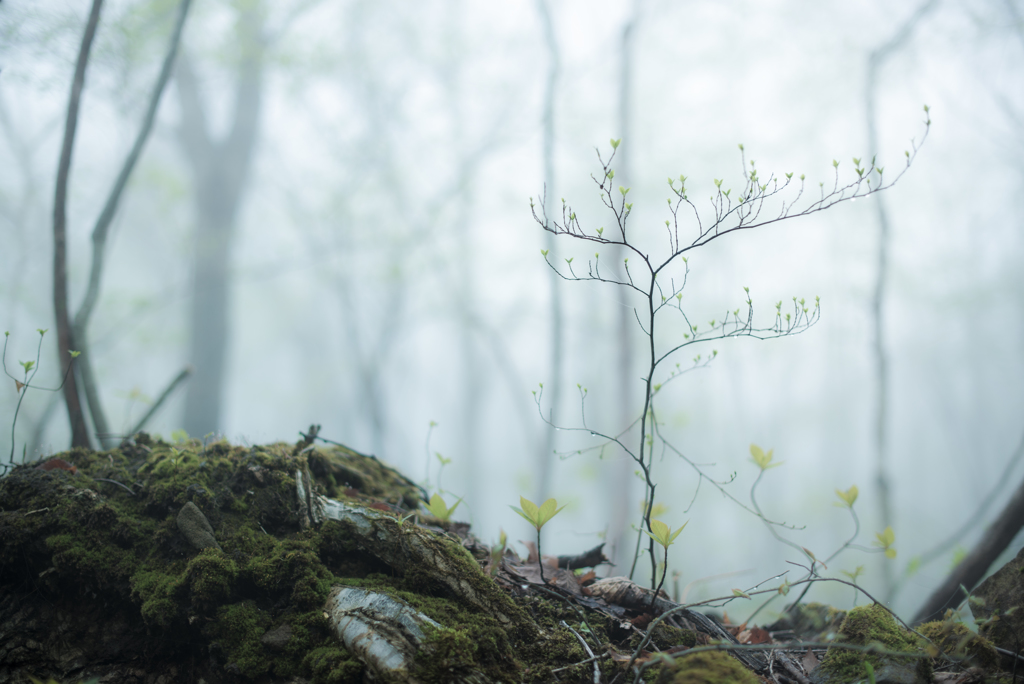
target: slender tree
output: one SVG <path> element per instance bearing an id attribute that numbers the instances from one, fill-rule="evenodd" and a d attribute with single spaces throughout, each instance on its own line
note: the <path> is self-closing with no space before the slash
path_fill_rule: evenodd
<path id="1" fill-rule="evenodd" d="M 61 368 L 67 379 L 63 389 L 71 424 L 72 446 L 90 447 L 88 430 L 81 404 L 78 385 L 80 380 L 86 394 L 95 430 L 101 441 L 109 433 L 88 348 L 88 324 L 99 297 L 108 234 L 124 190 L 151 132 L 160 100 L 170 75 L 191 1 L 182 0 L 168 50 L 135 141 L 124 162 L 93 229 L 92 238 L 93 246 L 90 276 L 83 302 L 72 321 L 69 317 L 67 271 L 67 226 L 66 205 L 72 155 L 86 70 L 92 45 L 99 23 L 103 0 L 94 0 L 80 49 L 68 108 L 64 139 L 57 177 L 54 211 L 54 300 L 59 350 L 70 350 L 73 346 L 82 352 L 76 365 L 77 373 L 67 373 L 70 355 L 60 354 Z"/>
<path id="2" fill-rule="evenodd" d="M 101 402 L 98 384 L 94 371 L 88 338 L 88 326 L 98 300 L 104 268 L 109 232 L 128 181 L 150 136 L 161 100 L 172 73 L 185 24 L 192 0 L 180 0 L 176 20 L 162 66 L 150 97 L 146 112 L 133 144 L 125 159 L 92 231 L 92 259 L 89 279 L 85 295 L 73 321 L 73 336 L 82 354 L 78 360 L 78 370 L 87 400 L 96 436 L 101 444 L 108 445 L 114 441 Z"/>
<path id="3" fill-rule="evenodd" d="M 873 355 L 876 397 L 874 429 L 876 485 L 878 492 L 878 515 L 882 526 L 892 525 L 894 521 L 891 499 L 891 486 L 889 470 L 888 431 L 888 419 L 890 396 L 889 360 L 885 344 L 885 315 L 884 307 L 889 275 L 889 248 L 891 237 L 891 222 L 883 196 L 877 196 L 875 200 L 879 232 L 876 260 L 876 278 L 871 304 L 871 316 L 873 332 Z M 865 105 L 869 154 L 873 156 L 879 152 L 878 133 L 877 95 L 880 72 L 886 61 L 905 45 L 922 19 L 937 6 L 939 0 L 925 0 L 887 41 L 872 51 L 868 56 L 865 96 Z M 892 597 L 895 587 L 891 564 L 882 562 L 884 593 L 888 601 Z"/>
<path id="4" fill-rule="evenodd" d="M 544 185 L 543 205 L 545 212 L 550 212 L 553 199 L 556 195 L 555 162 L 555 103 L 561 68 L 559 48 L 549 5 L 547 0 L 537 0 L 537 6 L 548 56 L 548 69 L 545 83 L 542 118 L 543 142 L 542 152 Z M 564 332 L 562 295 L 558 275 L 549 270 L 550 306 L 549 377 L 548 381 L 551 412 L 548 420 L 556 424 L 561 400 L 564 348 Z M 542 502 L 551 497 L 556 432 L 552 427 L 546 426 L 538 470 L 539 475 L 537 500 Z M 551 257 L 557 261 L 557 244 L 552 233 L 544 232 L 545 248 Z"/>
<path id="5" fill-rule="evenodd" d="M 632 0 L 630 12 L 620 34 L 620 65 L 617 104 L 618 137 L 623 141 L 617 151 L 617 172 L 623 185 L 629 188 L 632 176 L 631 151 L 636 150 L 632 126 L 633 75 L 635 56 L 636 34 L 641 17 L 642 0 Z M 624 452 L 610 471 L 609 494 L 613 506 L 608 537 L 613 541 L 613 562 L 620 563 L 635 557 L 629 522 L 633 517 L 635 501 L 635 463 Z M 615 309 L 615 373 L 616 419 L 621 428 L 632 422 L 630 399 L 636 395 L 639 388 L 634 373 L 634 346 L 632 340 L 634 333 L 635 320 L 632 307 L 618 304 Z M 622 267 L 623 259 L 629 256 L 628 250 L 623 246 L 617 249 L 613 263 L 617 271 L 616 277 L 622 280 L 627 277 Z"/>
<path id="6" fill-rule="evenodd" d="M 99 22 L 103 0 L 93 0 L 76 63 L 67 112 L 64 136 L 57 175 L 54 209 L 54 266 L 53 297 L 58 339 L 59 362 L 62 374 L 68 377 L 62 389 L 68 411 L 72 436 L 72 446 L 90 447 L 88 430 L 81 404 L 77 380 L 74 373 L 67 373 L 72 360 L 68 352 L 76 347 L 73 330 L 68 310 L 67 257 L 67 222 L 66 211 L 68 183 L 81 99 L 89 57 Z"/>

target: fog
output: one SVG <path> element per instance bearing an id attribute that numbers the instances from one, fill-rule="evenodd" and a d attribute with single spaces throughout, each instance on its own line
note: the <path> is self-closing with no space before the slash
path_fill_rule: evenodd
<path id="1" fill-rule="evenodd" d="M 762 177 L 806 174 L 805 198 L 856 178 L 853 159 L 876 159 L 891 182 L 918 145 L 911 168 L 889 190 L 823 211 L 724 236 L 687 254 L 686 315 L 701 325 L 752 300 L 756 328 L 773 325 L 776 301 L 821 296 L 821 321 L 798 335 L 762 341 L 741 336 L 687 347 L 673 363 L 718 352 L 712 363 L 671 382 L 656 398 L 663 435 L 714 479 L 746 506 L 756 476 L 749 445 L 771 448 L 783 466 L 766 471 L 756 495 L 766 517 L 797 527 L 779 533 L 825 559 L 849 538 L 854 525 L 834 493 L 858 485 L 861 550 L 847 549 L 821 572 L 830 577 L 865 566 L 858 582 L 903 614 L 913 613 L 1008 499 L 1019 479 L 1024 380 L 1024 192 L 1024 8 L 1017 2 L 615 2 L 419 3 L 195 0 L 185 25 L 178 66 L 161 99 L 154 129 L 126 187 L 108 241 L 100 297 L 88 329 L 89 351 L 110 433 L 124 434 L 188 363 L 197 370 L 144 428 L 169 440 L 179 430 L 241 444 L 293 441 L 314 422 L 323 436 L 380 458 L 449 500 L 482 540 L 531 540 L 535 532 L 508 507 L 549 495 L 568 507 L 543 530 L 545 553 L 576 554 L 607 540 L 618 565 L 602 574 L 628 574 L 633 548 L 613 548 L 616 519 L 639 525 L 643 487 L 621 450 L 590 451 L 589 431 L 553 431 L 541 417 L 579 428 L 584 387 L 587 425 L 613 435 L 643 413 L 644 332 L 632 321 L 628 389 L 619 382 L 620 314 L 639 305 L 621 286 L 554 279 L 541 250 L 557 265 L 586 263 L 594 247 L 566 235 L 551 242 L 530 211 L 547 194 L 554 217 L 564 197 L 587 232 L 616 223 L 592 180 L 621 138 L 613 166 L 630 190 L 630 226 L 645 250 L 665 254 L 666 178 L 685 174 L 691 200 L 709 213 L 718 178 L 738 192 L 751 158 Z M 0 11 L 0 323 L 9 333 L 5 367 L 17 378 L 44 336 L 37 385 L 61 384 L 53 303 L 53 202 L 71 80 L 89 8 L 85 1 L 5 0 Z M 104 6 L 86 78 L 67 194 L 69 307 L 78 309 L 89 279 L 92 228 L 138 130 L 174 26 L 178 2 L 121 0 Z M 654 450 L 659 517 L 674 528 L 689 521 L 669 555 L 669 575 L 692 601 L 750 588 L 809 559 L 773 537 L 759 518 L 703 482 L 679 456 Z M 10 380 L 0 397 L 0 443 L 20 461 L 66 450 L 72 437 L 61 394 L 28 390 L 11 430 L 19 396 Z M 891 519 L 882 519 L 876 478 L 879 389 L 873 304 L 879 271 L 880 201 L 889 222 L 881 340 L 887 364 L 884 453 L 890 483 Z M 195 317 L 202 297 L 219 239 L 225 258 L 223 315 Z M 223 331 L 223 370 L 218 374 L 196 358 L 196 330 Z M 981 521 L 911 575 L 907 564 L 943 541 L 987 502 Z M 808 597 L 849 608 L 854 590 L 821 585 Z M 895 561 L 869 549 L 886 525 L 895 531 Z M 867 94 L 874 93 L 877 149 L 870 149 Z M 239 182 L 237 207 L 221 207 L 230 185 L 214 168 Z M 729 603 L 729 615 L 748 615 L 759 602 Z M 550 163 L 545 170 L 545 112 L 551 112 Z M 561 373 L 552 366 L 556 332 L 562 336 Z M 696 238 L 696 225 L 681 213 L 680 232 Z M 539 10 L 550 10 L 554 54 Z M 868 70 L 871 53 L 880 54 L 874 83 Z"/>

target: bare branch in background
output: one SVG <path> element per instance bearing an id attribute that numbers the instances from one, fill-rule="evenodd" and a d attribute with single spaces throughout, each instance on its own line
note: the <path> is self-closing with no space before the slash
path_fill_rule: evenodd
<path id="1" fill-rule="evenodd" d="M 172 73 L 185 23 L 191 4 L 191 0 L 182 0 L 179 6 L 177 18 L 158 78 L 152 92 L 147 109 L 133 145 L 125 160 L 93 229 L 92 238 L 93 246 L 91 270 L 86 293 L 73 321 L 73 335 L 82 354 L 79 360 L 79 371 L 93 422 L 94 431 L 101 443 L 108 441 L 110 432 L 100 399 L 98 386 L 91 361 L 88 342 L 88 325 L 98 299 L 103 272 L 107 238 L 123 192 L 150 135 L 163 93 Z"/>

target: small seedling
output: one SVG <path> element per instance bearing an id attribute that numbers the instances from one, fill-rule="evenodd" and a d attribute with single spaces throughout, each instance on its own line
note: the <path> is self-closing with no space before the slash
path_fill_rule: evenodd
<path id="1" fill-rule="evenodd" d="M 445 522 L 449 521 L 450 517 L 461 502 L 462 498 L 458 499 L 449 509 L 440 494 L 436 493 L 431 496 L 430 500 L 425 506 L 428 512 L 435 517 Z"/>
<path id="2" fill-rule="evenodd" d="M 541 528 L 565 507 L 558 508 L 555 498 L 550 498 L 539 507 L 535 503 L 520 496 L 521 508 L 509 506 L 516 512 L 534 526 L 537 532 L 537 544 L 538 562 L 542 584 L 546 582 L 543 575 L 543 565 L 541 551 Z"/>
<path id="3" fill-rule="evenodd" d="M 661 580 L 655 588 L 651 602 L 652 608 L 657 595 L 665 581 L 667 573 L 668 561 L 668 550 L 675 539 L 686 526 L 688 522 L 684 522 L 682 526 L 673 531 L 668 525 L 661 521 L 653 518 L 650 522 L 650 532 L 643 530 L 646 535 L 664 548 L 664 568 Z"/>
<path id="4" fill-rule="evenodd" d="M 6 468 L 13 467 L 15 447 L 15 427 L 22 402 L 29 388 L 55 392 L 60 390 L 66 381 L 74 359 L 79 356 L 81 352 L 69 350 L 72 361 L 66 370 L 60 385 L 55 388 L 42 388 L 31 384 L 39 369 L 39 362 L 43 338 L 48 329 L 36 329 L 40 336 L 37 348 L 36 360 L 22 361 L 18 363 L 23 369 L 23 378 L 19 379 L 11 375 L 6 369 L 6 356 L 7 344 L 10 336 L 10 332 L 5 332 L 3 352 L 0 358 L 5 374 L 15 382 L 16 391 L 19 396 L 12 421 L 11 434 L 11 450 L 8 464 L 2 464 Z"/>

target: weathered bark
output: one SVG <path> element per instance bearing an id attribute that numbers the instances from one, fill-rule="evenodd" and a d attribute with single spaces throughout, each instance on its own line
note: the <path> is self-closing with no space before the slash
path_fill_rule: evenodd
<path id="1" fill-rule="evenodd" d="M 258 134 L 263 95 L 265 45 L 263 7 L 256 3 L 247 5 L 239 16 L 237 33 L 241 51 L 236 87 L 234 111 L 230 131 L 223 140 L 215 140 L 211 135 L 199 86 L 189 60 L 180 59 L 176 76 L 182 115 L 179 140 L 192 172 L 194 186 L 196 225 L 193 246 L 194 263 L 192 303 L 189 316 L 190 332 L 189 355 L 196 372 L 188 387 L 183 425 L 188 434 L 200 436 L 220 431 L 226 353 L 230 335 L 230 286 L 228 268 L 238 212 L 249 171 Z"/>
<path id="2" fill-rule="evenodd" d="M 69 101 L 62 149 L 58 168 L 54 207 L 54 283 L 53 292 L 56 323 L 58 334 L 58 357 L 62 373 L 67 379 L 63 387 L 63 391 L 68 412 L 72 436 L 72 446 L 90 447 L 88 430 L 82 410 L 76 375 L 68 372 L 72 359 L 68 352 L 76 348 L 74 334 L 68 312 L 68 299 L 66 243 L 67 223 L 66 214 L 67 190 L 82 91 L 84 87 L 85 74 L 102 7 L 102 0 L 93 0 L 92 6 L 77 60 Z"/>

